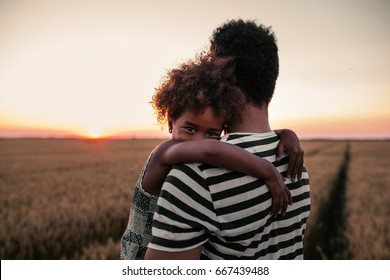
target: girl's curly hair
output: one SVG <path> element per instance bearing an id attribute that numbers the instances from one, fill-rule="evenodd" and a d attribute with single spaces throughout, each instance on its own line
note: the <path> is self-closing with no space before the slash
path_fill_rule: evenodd
<path id="1" fill-rule="evenodd" d="M 203 113 L 206 108 L 210 106 L 214 109 L 216 115 L 222 118 L 226 123 L 230 122 L 232 116 L 240 118 L 245 102 L 245 96 L 241 90 L 236 86 L 236 80 L 234 72 L 234 65 L 231 58 L 220 58 L 212 57 L 208 54 L 202 53 L 193 60 L 190 60 L 169 71 L 162 81 L 159 87 L 155 89 L 155 94 L 153 95 L 151 103 L 154 109 L 159 123 L 163 125 L 170 120 L 176 120 L 184 111 L 189 110 L 193 113 Z"/>
<path id="2" fill-rule="evenodd" d="M 259 105 L 268 104 L 273 95 L 279 70 L 278 48 L 276 42 L 276 38 L 270 27 L 266 27 L 250 20 L 246 21 L 241 19 L 237 20 L 231 20 L 226 22 L 214 31 L 210 40 L 211 44 L 211 52 L 218 57 L 233 57 L 236 69 L 237 84 L 248 96 L 250 102 Z"/>

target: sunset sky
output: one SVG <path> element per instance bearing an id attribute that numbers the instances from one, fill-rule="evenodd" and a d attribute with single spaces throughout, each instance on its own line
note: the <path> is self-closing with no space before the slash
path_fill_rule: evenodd
<path id="1" fill-rule="evenodd" d="M 166 71 L 207 48 L 213 30 L 228 19 L 254 19 L 258 22 L 272 27 L 278 39 L 280 72 L 274 97 L 270 106 L 270 120 L 273 128 L 292 128 L 303 138 L 321 137 L 332 138 L 390 138 L 390 0 L 295 0 L 291 1 L 231 0 L 150 1 L 145 0 L 0 0 L 0 137 L 59 137 L 77 135 L 85 136 L 168 137 L 167 129 L 158 126 L 149 102 L 155 88 Z"/>

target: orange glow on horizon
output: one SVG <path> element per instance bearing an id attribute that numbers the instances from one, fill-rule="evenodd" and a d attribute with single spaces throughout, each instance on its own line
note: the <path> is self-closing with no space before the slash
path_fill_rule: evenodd
<path id="1" fill-rule="evenodd" d="M 390 116 L 384 116 L 382 117 L 376 117 L 368 118 L 358 117 L 346 117 L 320 118 L 302 119 L 290 120 L 276 121 L 272 128 L 289 128 L 295 131 L 300 138 L 309 139 L 317 138 L 346 139 L 364 139 L 368 138 L 373 139 L 390 139 Z"/>
<path id="2" fill-rule="evenodd" d="M 307 119 L 296 119 L 271 121 L 271 126 L 274 129 L 287 128 L 294 130 L 301 139 L 325 138 L 338 139 L 342 138 L 361 139 L 367 138 L 376 139 L 390 139 L 390 117 L 384 116 L 385 117 L 367 118 L 351 118 L 351 117 Z M 74 138 L 91 139 L 142 139 L 146 138 L 165 139 L 169 139 L 170 135 L 167 130 L 157 126 L 141 127 L 118 128 L 109 130 L 100 128 L 96 126 L 86 129 L 63 127 L 55 127 L 10 125 L 0 125 L 0 138 Z"/>

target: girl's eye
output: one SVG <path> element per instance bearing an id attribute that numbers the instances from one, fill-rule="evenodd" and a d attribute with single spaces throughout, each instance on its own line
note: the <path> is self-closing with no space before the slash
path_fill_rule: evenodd
<path id="1" fill-rule="evenodd" d="M 185 128 L 188 132 L 193 133 L 195 132 L 195 129 L 192 127 L 185 127 Z"/>
<path id="2" fill-rule="evenodd" d="M 215 132 L 209 132 L 208 134 L 210 138 L 218 138 L 219 139 L 221 133 Z"/>

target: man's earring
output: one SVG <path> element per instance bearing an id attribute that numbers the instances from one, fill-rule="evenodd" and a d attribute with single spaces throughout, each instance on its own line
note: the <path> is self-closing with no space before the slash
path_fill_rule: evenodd
<path id="1" fill-rule="evenodd" d="M 169 126 L 169 133 L 172 133 L 172 126 Z"/>

